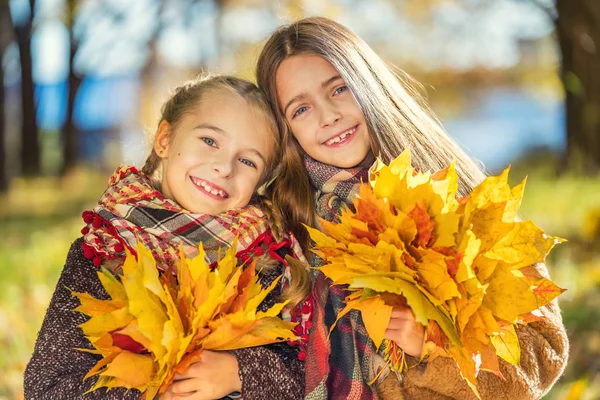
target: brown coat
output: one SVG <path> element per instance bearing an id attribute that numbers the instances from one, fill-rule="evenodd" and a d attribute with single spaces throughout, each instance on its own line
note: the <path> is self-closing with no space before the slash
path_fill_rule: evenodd
<path id="1" fill-rule="evenodd" d="M 483 400 L 490 399 L 522 400 L 539 399 L 546 394 L 562 374 L 567 364 L 569 349 L 569 344 L 558 304 L 556 300 L 541 309 L 548 321 L 532 323 L 526 326 L 520 326 L 516 329 L 521 349 L 520 367 L 516 367 L 500 359 L 500 368 L 505 381 L 490 372 L 480 371 L 477 380 L 477 388 Z M 399 400 L 407 399 L 430 400 L 463 399 L 476 400 L 475 395 L 462 378 L 455 363 L 449 359 L 440 357 L 431 362 L 418 364 L 411 368 L 399 379 L 392 373 L 379 385 L 378 392 L 381 398 Z M 547 277 L 548 272 L 544 264 L 538 264 L 541 273 Z"/>

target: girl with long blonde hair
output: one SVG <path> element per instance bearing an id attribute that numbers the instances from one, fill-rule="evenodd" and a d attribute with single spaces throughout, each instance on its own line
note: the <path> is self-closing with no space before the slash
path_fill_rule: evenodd
<path id="1" fill-rule="evenodd" d="M 260 54 L 257 66 L 257 81 L 269 99 L 283 137 L 284 154 L 281 173 L 273 185 L 283 201 L 279 205 L 296 236 L 306 245 L 309 239 L 301 224 L 316 225 L 316 216 L 334 221 L 343 205 L 352 206 L 351 201 L 376 156 L 388 163 L 409 147 L 414 166 L 422 171 L 442 169 L 455 160 L 459 179 L 459 193 L 466 196 L 485 176 L 483 168 L 469 157 L 449 136 L 423 100 L 410 77 L 402 71 L 387 64 L 362 40 L 348 28 L 327 18 L 313 17 L 282 26 L 271 35 Z M 330 287 L 323 275 L 318 274 L 314 284 L 315 303 L 307 355 L 306 399 L 332 399 L 411 398 L 417 399 L 472 398 L 473 394 L 461 377 L 454 362 L 445 358 L 419 361 L 423 346 L 424 330 L 409 309 L 394 309 L 385 337 L 394 341 L 408 354 L 410 368 L 400 376 L 388 374 L 371 386 L 367 383 L 377 374 L 383 363 L 367 334 L 359 312 L 353 311 L 342 318 L 329 337 L 329 329 L 343 307 L 346 294 L 344 288 Z M 479 372 L 477 387 L 483 399 L 537 399 L 546 393 L 565 368 L 568 351 L 568 342 L 558 306 L 556 301 L 543 308 L 547 321 L 517 327 L 522 354 L 520 366 L 513 366 L 500 359 L 503 378 L 485 371 Z M 546 266 L 538 265 L 543 274 L 547 274 Z M 283 195 L 293 186 L 295 194 Z"/>

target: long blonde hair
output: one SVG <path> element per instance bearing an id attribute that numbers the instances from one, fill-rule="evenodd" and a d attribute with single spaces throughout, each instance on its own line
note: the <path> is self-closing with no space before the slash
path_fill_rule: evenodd
<path id="1" fill-rule="evenodd" d="M 372 153 L 388 164 L 406 148 L 410 148 L 414 167 L 424 171 L 433 171 L 446 167 L 455 159 L 459 179 L 459 193 L 466 196 L 485 176 L 483 168 L 466 154 L 447 134 L 420 94 L 417 83 L 400 69 L 389 65 L 378 56 L 364 41 L 348 28 L 332 20 L 321 17 L 310 17 L 279 27 L 266 42 L 258 60 L 256 72 L 257 81 L 268 97 L 283 137 L 284 159 L 290 163 L 286 172 L 291 173 L 296 191 L 301 190 L 304 192 L 287 206 L 296 210 L 285 212 L 293 217 L 288 223 L 297 230 L 302 223 L 314 225 L 314 208 L 312 193 L 299 146 L 293 136 L 278 99 L 275 79 L 278 68 L 285 59 L 297 55 L 317 55 L 331 63 L 345 82 L 363 113 L 369 129 Z M 306 237 L 294 232 L 300 237 Z"/>
<path id="2" fill-rule="evenodd" d="M 183 116 L 201 104 L 206 93 L 223 90 L 239 96 L 264 117 L 270 131 L 274 136 L 272 152 L 266 163 L 265 171 L 250 202 L 260 207 L 269 222 L 270 228 L 277 241 L 282 239 L 286 225 L 285 216 L 280 214 L 276 205 L 281 202 L 280 197 L 284 194 L 277 192 L 270 184 L 280 173 L 278 167 L 283 151 L 277 125 L 268 102 L 263 93 L 251 82 L 231 76 L 204 74 L 196 78 L 188 81 L 176 88 L 173 94 L 164 104 L 161 110 L 161 116 L 158 126 L 165 120 L 172 126 L 171 132 L 175 132 L 177 126 Z M 292 280 L 282 295 L 283 300 L 290 300 L 289 306 L 291 307 L 303 300 L 308 294 L 310 286 L 310 278 L 309 271 L 300 267 L 299 263 L 290 263 Z M 160 171 L 161 159 L 153 148 L 142 169 L 145 174 L 154 178 Z M 274 262 L 267 262 L 266 258 L 259 260 L 262 269 L 274 266 Z"/>

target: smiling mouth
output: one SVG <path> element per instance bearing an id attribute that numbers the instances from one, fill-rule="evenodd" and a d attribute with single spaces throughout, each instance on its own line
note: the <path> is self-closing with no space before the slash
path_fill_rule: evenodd
<path id="1" fill-rule="evenodd" d="M 330 146 L 340 144 L 345 142 L 349 140 L 354 134 L 357 130 L 358 129 L 358 125 L 355 126 L 347 130 L 336 136 L 329 139 L 325 142 L 323 144 L 327 146 Z"/>
<path id="2" fill-rule="evenodd" d="M 191 177 L 192 183 L 198 188 L 205 193 L 215 198 L 220 199 L 225 199 L 229 197 L 229 195 L 227 192 L 213 184 L 209 183 L 210 182 L 195 177 Z"/>

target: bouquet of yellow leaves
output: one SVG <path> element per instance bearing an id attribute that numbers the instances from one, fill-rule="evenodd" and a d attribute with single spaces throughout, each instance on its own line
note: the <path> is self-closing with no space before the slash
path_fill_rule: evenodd
<path id="1" fill-rule="evenodd" d="M 517 366 L 520 359 L 520 348 L 514 325 L 542 320 L 539 309 L 564 291 L 539 273 L 535 267 L 561 239 L 548 236 L 531 221 L 520 221 L 517 216 L 526 181 L 511 188 L 507 181 L 508 169 L 498 176 L 488 177 L 466 197 L 457 199 L 458 178 L 453 165 L 434 174 L 417 172 L 411 166 L 409 151 L 405 151 L 388 166 L 378 162 L 371 174 L 370 183 L 361 185 L 359 195 L 354 201 L 356 212 L 344 208 L 338 224 L 321 220 L 322 232 L 308 228 L 315 244 L 314 252 L 327 263 L 319 269 L 337 285 L 348 285 L 350 293 L 338 319 L 353 309 L 360 310 L 368 334 L 393 369 L 401 372 L 406 366 L 403 352 L 395 344 L 384 339 L 384 333 L 389 323 L 393 306 L 408 305 L 418 321 L 426 327 L 422 357 L 449 357 L 455 360 L 463 377 L 476 394 L 476 377 L 479 370 L 487 370 L 501 376 L 497 357 Z"/>
<path id="2" fill-rule="evenodd" d="M 82 304 L 75 310 L 92 317 L 80 327 L 95 349 L 79 349 L 101 355 L 102 359 L 89 371 L 85 379 L 99 374 L 98 382 L 90 389 L 123 387 L 139 389 L 144 394 L 143 398 L 153 398 L 156 394 L 164 392 L 171 383 L 175 373 L 185 371 L 190 364 L 200 359 L 202 350 L 229 350 L 297 339 L 293 331 L 295 324 L 281 320 L 278 315 L 287 302 L 277 303 L 265 312 L 258 311 L 258 306 L 279 282 L 277 278 L 268 288 L 263 288 L 255 271 L 255 263 L 239 267 L 235 254 L 236 245 L 231 246 L 215 268 L 208 266 L 201 244 L 198 256 L 187 260 L 181 250 L 177 268 L 177 278 L 169 271 L 159 276 L 152 253 L 142 244 L 138 243 L 137 258 L 129 252 L 122 267 L 123 273 L 120 282 L 107 269 L 97 273 L 111 300 L 99 300 L 85 293 L 73 293 Z"/>

